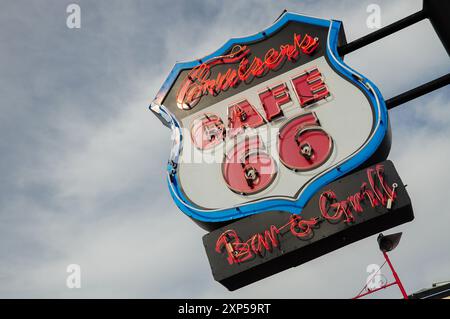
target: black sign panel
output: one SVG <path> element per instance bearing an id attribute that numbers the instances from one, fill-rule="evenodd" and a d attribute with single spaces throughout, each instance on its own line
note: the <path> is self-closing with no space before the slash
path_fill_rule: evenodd
<path id="1" fill-rule="evenodd" d="M 230 290 L 234 290 L 289 268 L 294 267 L 361 239 L 398 225 L 411 221 L 414 217 L 410 199 L 402 182 L 391 161 L 386 161 L 347 176 L 329 184 L 315 195 L 311 199 L 298 215 L 280 211 L 269 212 L 250 216 L 218 229 L 204 236 L 203 240 L 214 278 Z"/>

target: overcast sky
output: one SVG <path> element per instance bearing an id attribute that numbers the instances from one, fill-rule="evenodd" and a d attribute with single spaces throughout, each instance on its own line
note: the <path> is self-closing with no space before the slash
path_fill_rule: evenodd
<path id="1" fill-rule="evenodd" d="M 343 20 L 349 42 L 372 31 L 366 27 L 366 6 L 371 3 L 379 3 L 383 26 L 421 9 L 421 1 L 198 1 L 77 1 L 81 8 L 81 29 L 66 28 L 66 8 L 72 1 L 11 1 L 3 1 L 0 15 L 0 297 L 78 298 L 105 297 L 168 298 L 176 297 L 275 298 L 351 298 L 365 285 L 367 264 L 384 262 L 377 248 L 376 235 L 234 292 L 229 292 L 213 280 L 201 240 L 205 232 L 177 210 L 170 198 L 165 179 L 165 168 L 170 146 L 170 133 L 147 108 L 176 61 L 190 60 L 211 53 L 230 38 L 256 33 L 271 24 L 283 10 Z M 450 214 L 447 210 L 450 149 L 450 91 L 447 87 L 390 111 L 393 135 L 391 156 L 412 198 L 416 220 L 389 231 L 404 231 L 402 242 L 390 256 L 409 294 L 433 283 L 450 279 Z M 428 21 L 423 22 L 347 56 L 346 62 L 376 83 L 386 98 L 447 73 L 450 69 L 449 59 Z M 73 263 L 81 265 L 81 289 L 66 288 L 66 266 Z M 396 286 L 379 293 L 377 297 L 402 297 Z"/>

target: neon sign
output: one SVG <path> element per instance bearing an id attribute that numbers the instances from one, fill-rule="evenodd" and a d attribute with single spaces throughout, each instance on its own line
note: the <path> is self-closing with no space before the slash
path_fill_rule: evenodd
<path id="1" fill-rule="evenodd" d="M 345 63 L 338 50 L 346 41 L 342 22 L 285 13 L 272 26 L 252 36 L 231 39 L 218 49 L 201 60 L 177 63 L 161 87 L 150 107 L 156 116 L 172 130 L 172 148 L 167 167 L 167 182 L 171 196 L 179 209 L 209 233 L 202 238 L 215 279 L 229 289 L 234 290 L 291 267 L 296 266 L 368 236 L 413 219 L 411 202 L 392 163 L 386 160 L 381 167 L 372 165 L 388 158 L 391 142 L 389 120 L 384 99 L 374 83 Z"/>

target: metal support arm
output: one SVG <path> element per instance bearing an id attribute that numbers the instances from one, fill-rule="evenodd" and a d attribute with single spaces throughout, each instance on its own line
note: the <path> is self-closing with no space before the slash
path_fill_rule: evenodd
<path id="1" fill-rule="evenodd" d="M 428 0 L 423 0 L 423 9 L 389 25 L 360 38 L 339 47 L 338 51 L 341 56 L 348 54 L 385 37 L 412 25 L 426 18 L 430 19 L 432 25 L 448 54 L 450 55 L 450 1 Z M 386 107 L 390 109 L 450 84 L 450 73 L 429 82 L 386 100 Z"/>

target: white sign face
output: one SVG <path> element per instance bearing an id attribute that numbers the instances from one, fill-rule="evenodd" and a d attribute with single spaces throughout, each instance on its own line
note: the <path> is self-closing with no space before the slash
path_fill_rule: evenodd
<path id="1" fill-rule="evenodd" d="M 221 119 L 225 125 L 230 114 L 229 109 L 237 101 L 247 101 L 265 122 L 254 129 L 247 129 L 237 135 L 206 150 L 202 150 L 196 147 L 194 138 L 183 138 L 183 150 L 180 156 L 179 167 L 179 179 L 187 197 L 200 206 L 210 209 L 240 205 L 249 201 L 264 197 L 287 197 L 295 199 L 299 190 L 314 177 L 347 158 L 356 150 L 360 149 L 369 137 L 374 119 L 369 103 L 363 93 L 350 83 L 337 75 L 326 62 L 324 57 L 315 60 L 242 92 L 209 107 L 207 112 Z M 224 163 L 223 155 L 233 153 L 235 148 L 250 138 L 259 138 L 263 151 L 273 158 L 275 165 L 266 165 L 267 173 L 262 175 L 275 175 L 264 182 L 263 178 L 251 188 L 247 184 L 244 172 L 240 175 L 226 172 L 233 163 Z M 321 78 L 330 92 L 328 96 L 306 107 L 301 107 L 299 99 L 291 81 L 306 70 L 319 70 Z M 279 107 L 284 114 L 268 122 L 258 93 L 280 83 L 286 85 L 286 94 L 291 100 Z M 325 133 L 318 131 L 304 132 L 305 136 L 299 136 L 297 140 L 307 142 L 311 140 L 312 153 L 309 161 L 307 155 L 302 155 L 300 149 L 295 140 L 295 136 L 300 129 L 310 126 L 321 128 Z M 182 119 L 183 128 L 191 128 L 196 119 L 203 118 L 205 113 L 201 112 Z M 246 169 L 239 166 L 241 159 L 236 157 L 237 171 Z M 247 149 L 242 152 L 252 152 L 252 145 L 248 143 Z M 300 125 L 288 126 L 298 118 Z M 285 139 L 290 139 L 291 143 L 284 146 Z M 237 181 L 228 181 L 226 177 L 238 179 Z M 280 134 L 289 135 L 282 140 Z M 205 163 L 195 163 L 196 159 Z M 305 127 L 302 117 L 307 121 Z"/>
<path id="2" fill-rule="evenodd" d="M 379 92 L 371 82 L 346 66 L 336 52 L 341 26 L 340 22 L 315 19 L 286 13 L 276 24 L 262 33 L 246 39 L 232 40 L 217 52 L 201 61 L 177 65 L 150 108 L 172 126 L 174 137 L 174 146 L 169 164 L 168 181 L 172 197 L 179 208 L 193 219 L 205 223 L 225 222 L 251 214 L 280 210 L 298 214 L 317 189 L 366 163 L 375 155 L 387 155 L 389 142 L 387 111 Z"/>

